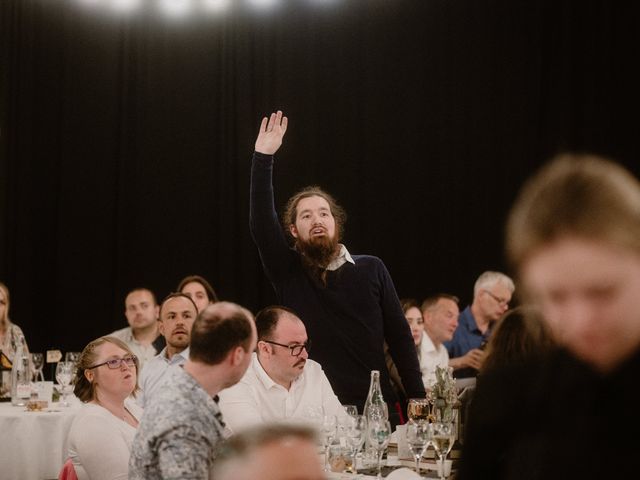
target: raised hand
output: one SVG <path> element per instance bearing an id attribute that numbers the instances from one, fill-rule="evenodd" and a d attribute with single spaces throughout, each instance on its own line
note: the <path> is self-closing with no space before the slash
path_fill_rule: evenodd
<path id="1" fill-rule="evenodd" d="M 273 155 L 278 150 L 282 143 L 282 140 L 287 129 L 288 120 L 286 116 L 283 116 L 282 111 L 277 111 L 276 113 L 272 113 L 269 118 L 265 117 L 262 120 L 258 136 L 255 145 L 255 151 L 262 154 Z"/>

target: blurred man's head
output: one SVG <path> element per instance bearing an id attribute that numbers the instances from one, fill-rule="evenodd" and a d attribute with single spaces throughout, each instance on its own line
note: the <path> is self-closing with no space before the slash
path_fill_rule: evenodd
<path id="1" fill-rule="evenodd" d="M 191 329 L 197 315 L 197 309 L 195 304 L 190 297 L 182 293 L 171 293 L 163 302 L 160 307 L 160 311 L 159 330 L 166 340 L 168 357 L 171 358 L 171 356 L 184 350 L 188 347 L 190 340 Z"/>
<path id="2" fill-rule="evenodd" d="M 256 316 L 256 324 L 258 335 L 257 353 L 259 362 L 272 380 L 288 389 L 293 381 L 302 373 L 308 357 L 308 338 L 305 326 L 292 310 L 279 306 L 270 306 L 260 311 Z"/>
<path id="3" fill-rule="evenodd" d="M 619 165 L 597 157 L 568 155 L 556 159 L 544 168 L 526 184 L 510 214 L 507 231 L 507 250 L 509 258 L 518 271 L 528 298 L 539 306 L 557 341 L 578 357 L 604 372 L 611 370 L 640 349 L 640 218 L 640 185 L 637 179 Z"/>
<path id="4" fill-rule="evenodd" d="M 151 290 L 144 288 L 138 288 L 129 292 L 125 299 L 125 315 L 129 324 L 133 331 L 149 329 L 156 327 L 156 323 L 158 318 L 159 310 L 155 296 Z"/>
<path id="5" fill-rule="evenodd" d="M 326 478 L 324 474 L 318 457 L 314 431 L 308 427 L 289 425 L 265 425 L 245 431 L 235 435 L 226 441 L 214 464 L 213 479 L 222 480 L 322 480 Z"/>

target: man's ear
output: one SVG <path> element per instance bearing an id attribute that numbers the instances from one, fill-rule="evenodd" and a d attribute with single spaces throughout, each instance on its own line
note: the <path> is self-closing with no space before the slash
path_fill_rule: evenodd
<path id="1" fill-rule="evenodd" d="M 298 232 L 296 227 L 295 224 L 291 224 L 289 227 L 290 234 L 295 238 L 298 238 Z"/>
<path id="2" fill-rule="evenodd" d="M 160 333 L 163 337 L 165 333 L 164 330 L 164 325 L 162 321 L 161 320 L 157 320 L 157 324 L 159 333 Z"/>
<path id="3" fill-rule="evenodd" d="M 247 352 L 246 352 L 242 346 L 238 346 L 234 349 L 232 357 L 232 363 L 233 365 L 237 365 L 241 364 L 243 359 L 245 358 L 243 357 L 249 353 Z"/>
<path id="4" fill-rule="evenodd" d="M 155 317 L 157 321 L 159 318 L 160 305 L 156 305 L 154 309 Z"/>

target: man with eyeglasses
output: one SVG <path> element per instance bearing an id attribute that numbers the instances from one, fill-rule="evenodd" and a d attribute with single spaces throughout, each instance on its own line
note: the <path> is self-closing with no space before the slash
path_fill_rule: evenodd
<path id="1" fill-rule="evenodd" d="M 454 370 L 454 377 L 459 378 L 475 377 L 482 364 L 484 357 L 483 349 L 490 335 L 493 326 L 508 309 L 515 287 L 512 279 L 501 272 L 486 271 L 477 278 L 474 287 L 474 296 L 472 304 L 459 314 L 458 326 L 451 341 L 444 343 L 450 356 L 449 364 Z"/>
<path id="2" fill-rule="evenodd" d="M 234 432 L 254 425 L 277 421 L 297 421 L 309 419 L 309 411 L 322 407 L 323 414 L 343 416 L 345 413 L 326 376 L 318 363 L 308 358 L 309 342 L 304 324 L 292 310 L 281 306 L 272 306 L 262 309 L 256 316 L 256 326 L 258 335 L 257 352 L 253 354 L 252 362 L 240 383 L 220 393 L 220 407 L 228 427 Z"/>

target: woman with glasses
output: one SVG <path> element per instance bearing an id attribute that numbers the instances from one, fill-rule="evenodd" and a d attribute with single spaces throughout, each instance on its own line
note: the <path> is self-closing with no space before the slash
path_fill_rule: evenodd
<path id="1" fill-rule="evenodd" d="M 128 475 L 128 466 L 131 444 L 143 411 L 132 398 L 138 389 L 138 360 L 126 344 L 117 338 L 106 336 L 93 341 L 87 345 L 81 354 L 77 364 L 74 393 L 84 404 L 82 410 L 76 415 L 69 434 L 69 456 L 79 479 L 104 480 L 126 479 Z"/>

